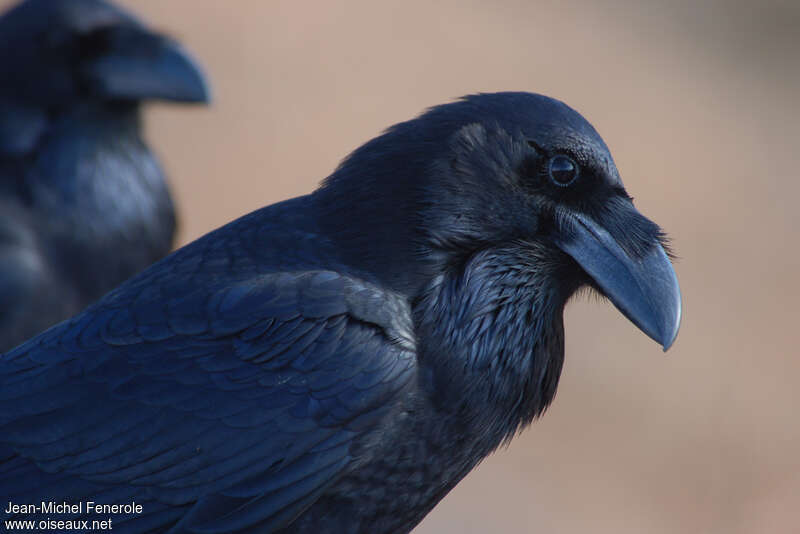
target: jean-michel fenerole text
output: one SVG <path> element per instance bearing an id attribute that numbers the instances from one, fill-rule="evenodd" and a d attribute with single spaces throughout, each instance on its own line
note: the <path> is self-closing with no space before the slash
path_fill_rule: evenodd
<path id="1" fill-rule="evenodd" d="M 9 502 L 3 511 L 7 514 L 83 514 L 141 514 L 143 510 L 142 505 L 135 502 L 120 504 L 106 504 L 89 501 L 73 503 L 65 502 L 43 501 L 37 504 L 33 504 L 29 503 L 25 504 Z"/>

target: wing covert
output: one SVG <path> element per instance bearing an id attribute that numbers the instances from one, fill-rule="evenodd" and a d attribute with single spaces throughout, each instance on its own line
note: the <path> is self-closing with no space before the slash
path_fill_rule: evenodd
<path id="1" fill-rule="evenodd" d="M 98 501 L 105 495 L 152 502 L 154 515 L 175 522 L 174 514 L 163 513 L 163 505 L 184 507 L 187 513 L 177 529 L 228 532 L 254 525 L 279 527 L 302 511 L 353 461 L 349 446 L 356 437 L 379 424 L 414 375 L 416 358 L 408 304 L 399 296 L 331 270 L 266 274 L 248 278 L 205 294 L 200 291 L 166 299 L 155 283 L 131 300 L 112 298 L 12 351 L 0 359 L 0 431 L 4 445 L 19 456 L 51 492 L 82 491 Z M 20 503 L 22 498 L 79 499 L 76 493 L 15 495 L 13 485 L 0 481 L 0 493 Z"/>

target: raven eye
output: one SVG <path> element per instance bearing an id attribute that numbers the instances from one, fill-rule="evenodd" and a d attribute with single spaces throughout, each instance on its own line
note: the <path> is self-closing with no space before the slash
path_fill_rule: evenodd
<path id="1" fill-rule="evenodd" d="M 556 155 L 550 160 L 548 169 L 550 177 L 554 184 L 561 187 L 568 186 L 577 178 L 578 172 L 578 167 L 572 159 L 563 155 Z"/>

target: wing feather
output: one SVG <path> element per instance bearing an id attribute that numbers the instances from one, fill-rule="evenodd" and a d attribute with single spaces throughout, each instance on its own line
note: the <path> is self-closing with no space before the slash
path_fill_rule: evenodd
<path id="1" fill-rule="evenodd" d="M 231 532 L 256 526 L 267 531 L 283 527 L 310 504 L 351 465 L 350 446 L 360 434 L 378 425 L 414 375 L 416 363 L 407 302 L 360 280 L 330 271 L 306 271 L 257 275 L 208 293 L 169 298 L 157 287 L 142 290 L 126 300 L 124 291 L 0 358 L 0 453 L 0 473 L 29 477 L 39 485 L 22 487 L 0 476 L 0 496 L 16 503 L 21 495 L 39 501 L 102 496 L 145 502 L 151 509 L 141 517 L 123 517 L 124 531 L 139 532 L 172 526 L 175 532 Z"/>

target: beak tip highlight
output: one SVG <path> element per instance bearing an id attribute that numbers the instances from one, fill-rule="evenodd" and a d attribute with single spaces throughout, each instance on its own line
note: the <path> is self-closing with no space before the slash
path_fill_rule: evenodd
<path id="1" fill-rule="evenodd" d="M 678 335 L 682 317 L 682 298 L 677 279 L 672 268 L 666 269 L 668 263 L 662 263 L 666 257 L 665 254 L 659 266 L 662 267 L 661 282 L 651 287 L 657 290 L 649 295 L 653 298 L 649 312 L 640 312 L 628 316 L 639 328 L 660 345 L 665 353 L 672 347 Z M 664 254 L 655 254 L 659 257 Z"/>
<path id="2" fill-rule="evenodd" d="M 665 353 L 672 347 L 678 335 L 680 327 L 682 315 L 680 293 L 678 292 L 677 308 L 675 316 L 671 327 L 665 336 L 662 336 L 662 346 Z"/>

